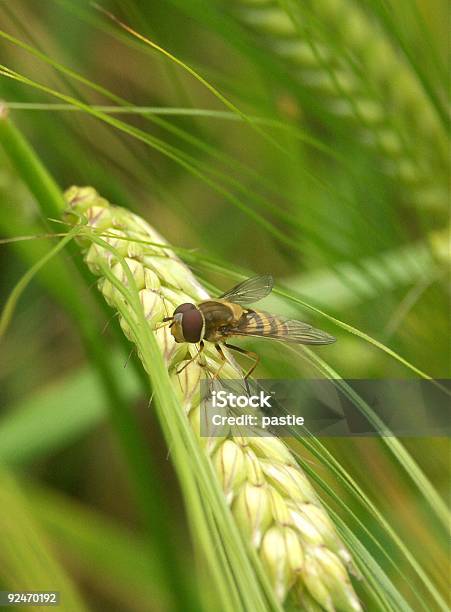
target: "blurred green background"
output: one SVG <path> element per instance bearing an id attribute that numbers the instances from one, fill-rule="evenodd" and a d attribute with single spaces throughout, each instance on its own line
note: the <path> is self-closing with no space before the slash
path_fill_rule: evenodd
<path id="1" fill-rule="evenodd" d="M 116 0 L 101 3 L 123 21 L 190 66 L 227 99 L 228 105 L 185 69 L 130 34 L 87 2 L 76 0 L 0 1 L 0 97 L 10 107 L 10 115 L 61 187 L 91 185 L 112 202 L 140 213 L 174 246 L 195 250 L 194 272 L 224 290 L 234 283 L 227 272 L 272 273 L 279 284 L 336 318 L 368 334 L 432 377 L 449 378 L 449 338 L 447 156 L 446 108 L 448 5 L 440 0 L 363 1 L 340 0 L 299 3 Z M 0 498 L 11 517 L 7 527 L 17 559 L 4 556 L 1 588 L 39 588 L 45 576 L 57 576 L 72 598 L 72 609 L 163 610 L 177 607 L 161 575 L 161 557 L 153 542 L 141 537 L 141 524 L 130 488 L 128 468 L 111 427 L 106 402 L 92 361 L 87 357 L 61 279 L 70 268 L 72 255 L 46 266 L 20 300 L 10 329 L 0 342 L 0 458 L 5 467 Z M 425 498 L 381 441 L 374 439 L 332 440 L 326 445 L 369 496 L 423 567 L 435 587 L 447 597 L 448 554 L 442 531 Z M 74 278 L 74 287 L 97 329 L 102 350 L 113 352 L 114 375 L 146 438 L 165 503 L 163 507 L 180 560 L 194 591 L 196 570 L 182 501 L 161 434 L 137 373 L 109 327 L 102 331 L 109 317 L 95 302 L 95 288 Z M 0 187 L 0 300 L 2 307 L 21 276 L 49 247 L 48 232 L 58 230 L 39 210 L 16 167 L 1 152 Z M 339 341 L 320 354 L 342 378 L 404 378 L 418 375 L 367 341 L 300 307 L 294 301 L 270 298 L 265 308 L 298 316 L 336 335 Z M 413 609 L 436 609 L 407 561 L 394 548 L 387 534 L 342 490 L 331 474 L 314 460 L 313 466 L 386 548 L 394 564 L 384 561 L 374 543 L 365 542 Z M 416 438 L 402 441 L 441 496 L 448 496 L 448 440 Z M 260 376 L 314 376 L 307 365 L 262 342 Z M 73 98 L 148 134 L 152 139 L 144 142 L 38 88 L 11 77 L 5 67 L 51 90 Z M 222 272 L 204 266 L 204 256 L 223 261 Z M 83 76 L 85 83 L 49 64 L 48 59 Z M 111 113 L 111 106 L 127 106 L 127 113 Z M 51 560 L 38 559 L 48 545 Z M 33 240 L 9 241 L 19 235 Z"/>

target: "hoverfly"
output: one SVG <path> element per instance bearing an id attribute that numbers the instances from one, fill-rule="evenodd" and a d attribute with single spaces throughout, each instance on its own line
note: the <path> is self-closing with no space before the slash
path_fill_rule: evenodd
<path id="1" fill-rule="evenodd" d="M 199 354 L 183 367 L 199 356 L 204 347 L 204 341 L 214 343 L 223 363 L 227 361 L 222 346 L 245 355 L 255 361 L 244 377 L 245 381 L 252 373 L 259 363 L 259 356 L 255 353 L 228 343 L 227 340 L 232 337 L 263 337 L 290 343 L 313 345 L 324 345 L 332 343 L 336 340 L 334 337 L 303 322 L 290 319 L 245 307 L 262 299 L 270 293 L 273 287 L 274 281 L 272 275 L 261 275 L 245 280 L 217 298 L 203 301 L 197 304 L 183 303 L 176 308 L 172 317 L 167 317 L 162 321 L 170 323 L 171 333 L 177 343 L 200 343 Z"/>

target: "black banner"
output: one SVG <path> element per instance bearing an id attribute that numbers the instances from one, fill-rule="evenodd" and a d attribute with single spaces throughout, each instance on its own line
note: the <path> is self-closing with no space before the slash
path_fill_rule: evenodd
<path id="1" fill-rule="evenodd" d="M 201 435 L 205 437 L 224 436 L 230 433 L 247 437 L 276 435 L 280 437 L 313 435 L 318 436 L 358 436 L 439 437 L 450 436 L 451 380 L 336 380 L 322 379 L 300 380 L 279 380 L 267 379 L 252 381 L 241 380 L 206 380 L 201 382 Z"/>

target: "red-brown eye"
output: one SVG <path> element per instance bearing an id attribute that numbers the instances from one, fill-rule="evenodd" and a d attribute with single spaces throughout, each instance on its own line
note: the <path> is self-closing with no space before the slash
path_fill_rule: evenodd
<path id="1" fill-rule="evenodd" d="M 201 312 L 196 308 L 192 309 L 189 309 L 183 312 L 182 322 L 182 326 L 183 336 L 186 342 L 195 343 L 199 342 L 201 339 L 204 322 Z"/>
<path id="2" fill-rule="evenodd" d="M 175 315 L 178 314 L 186 312 L 186 311 L 195 309 L 197 307 L 193 304 L 189 303 L 183 303 L 176 308 L 173 314 Z"/>

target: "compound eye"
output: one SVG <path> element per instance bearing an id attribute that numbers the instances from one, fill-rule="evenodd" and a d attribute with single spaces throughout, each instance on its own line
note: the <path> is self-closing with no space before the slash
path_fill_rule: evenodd
<path id="1" fill-rule="evenodd" d="M 204 325 L 204 321 L 201 312 L 196 308 L 187 310 L 183 313 L 182 322 L 182 326 L 183 336 L 186 342 L 195 343 L 200 342 Z"/>
<path id="2" fill-rule="evenodd" d="M 176 308 L 173 314 L 175 314 L 174 315 L 183 313 L 187 311 L 195 309 L 197 307 L 193 304 L 189 303 L 183 303 Z"/>

